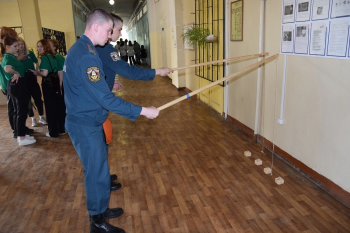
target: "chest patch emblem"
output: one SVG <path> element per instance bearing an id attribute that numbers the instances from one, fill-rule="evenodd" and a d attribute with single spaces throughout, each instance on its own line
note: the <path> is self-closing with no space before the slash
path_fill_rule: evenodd
<path id="1" fill-rule="evenodd" d="M 100 71 L 98 67 L 90 67 L 86 69 L 89 80 L 90 81 L 95 83 L 99 81 L 100 79 L 101 81 Z"/>
<path id="2" fill-rule="evenodd" d="M 113 61 L 117 61 L 121 59 L 118 55 L 118 53 L 117 52 L 113 52 L 111 53 L 110 54 L 110 55 Z"/>

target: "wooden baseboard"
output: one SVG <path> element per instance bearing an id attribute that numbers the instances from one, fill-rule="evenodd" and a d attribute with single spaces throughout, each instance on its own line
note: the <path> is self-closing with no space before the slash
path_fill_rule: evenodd
<path id="1" fill-rule="evenodd" d="M 283 161 L 296 170 L 319 187 L 344 204 L 350 208 L 350 193 L 345 190 L 327 178 L 312 169 L 279 147 L 274 144 L 274 153 Z M 273 143 L 262 136 L 258 135 L 258 142 L 263 145 L 267 149 L 272 151 Z"/>
<path id="2" fill-rule="evenodd" d="M 252 142 L 257 142 L 257 135 L 254 134 L 254 130 L 253 130 L 247 126 L 230 116 L 228 114 L 227 119 L 227 120 L 233 124 L 239 131 L 245 134 L 248 138 L 252 140 Z M 223 114 L 225 114 L 224 112 Z"/>
<path id="3" fill-rule="evenodd" d="M 300 173 L 313 183 L 332 196 L 345 205 L 350 207 L 350 193 L 345 190 L 327 178 L 312 169 L 279 147 L 274 144 L 274 152 L 276 156 L 277 156 L 284 162 Z M 260 135 L 254 135 L 254 130 L 228 115 L 227 119 L 239 129 L 243 133 L 249 137 L 253 142 L 257 142 L 263 145 L 268 150 L 272 151 L 273 145 L 270 141 Z"/>

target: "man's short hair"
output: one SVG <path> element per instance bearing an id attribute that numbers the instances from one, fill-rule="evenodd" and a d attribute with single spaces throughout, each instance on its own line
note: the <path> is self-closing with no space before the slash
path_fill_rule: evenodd
<path id="1" fill-rule="evenodd" d="M 112 15 L 114 25 L 115 25 L 119 22 L 122 22 L 123 24 L 123 19 L 119 16 L 113 13 L 111 13 L 111 17 Z"/>
<path id="2" fill-rule="evenodd" d="M 86 22 L 86 29 L 90 29 L 92 25 L 96 23 L 101 24 L 106 23 L 104 22 L 112 21 L 113 23 L 113 18 L 110 13 L 102 9 L 96 8 L 98 9 L 95 9 L 88 14 Z"/>

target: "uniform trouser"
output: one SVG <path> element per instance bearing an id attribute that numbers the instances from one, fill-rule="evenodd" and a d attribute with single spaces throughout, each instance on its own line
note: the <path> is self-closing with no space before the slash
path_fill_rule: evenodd
<path id="1" fill-rule="evenodd" d="M 46 120 L 48 124 L 48 128 L 49 134 L 52 137 L 58 137 L 59 135 L 59 105 L 60 93 L 58 93 L 58 91 L 52 89 L 44 86 L 42 86 L 46 115 Z"/>
<path id="2" fill-rule="evenodd" d="M 42 94 L 40 88 L 40 87 L 37 81 L 37 77 L 30 71 L 27 71 L 25 74 L 25 78 L 29 79 L 28 80 L 28 87 L 30 94 L 31 97 L 33 98 L 35 105 L 37 108 L 39 114 L 41 117 L 44 113 L 43 108 Z M 33 117 L 34 115 L 32 108 L 30 108 L 28 113 L 29 117 Z"/>
<path id="3" fill-rule="evenodd" d="M 27 84 L 27 80 L 24 78 L 19 78 L 19 79 L 16 85 L 11 85 L 10 81 L 9 80 L 8 86 L 8 90 L 11 96 L 13 107 L 13 117 L 14 133 L 18 136 L 25 136 L 26 131 L 26 127 L 25 125 L 27 117 L 28 108 L 29 100 L 29 94 Z"/>
<path id="4" fill-rule="evenodd" d="M 97 215 L 105 212 L 108 207 L 110 195 L 110 189 L 111 183 L 107 156 L 108 152 L 107 144 L 105 142 L 104 134 L 102 125 L 96 126 L 77 120 L 73 120 L 67 115 L 65 126 L 75 149 L 82 163 L 84 169 L 85 185 L 87 204 L 87 208 L 90 215 Z"/>

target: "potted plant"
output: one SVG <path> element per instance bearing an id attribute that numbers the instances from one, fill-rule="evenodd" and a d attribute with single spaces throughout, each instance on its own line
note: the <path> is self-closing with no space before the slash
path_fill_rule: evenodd
<path id="1" fill-rule="evenodd" d="M 193 26 L 189 28 L 182 34 L 182 36 L 184 41 L 187 40 L 189 45 L 193 46 L 198 45 L 198 47 L 200 47 L 204 45 L 205 43 L 210 42 L 215 42 L 217 38 L 212 35 L 210 35 L 210 33 L 209 29 L 203 28 L 197 26 Z M 209 40 L 207 38 L 208 36 Z"/>

